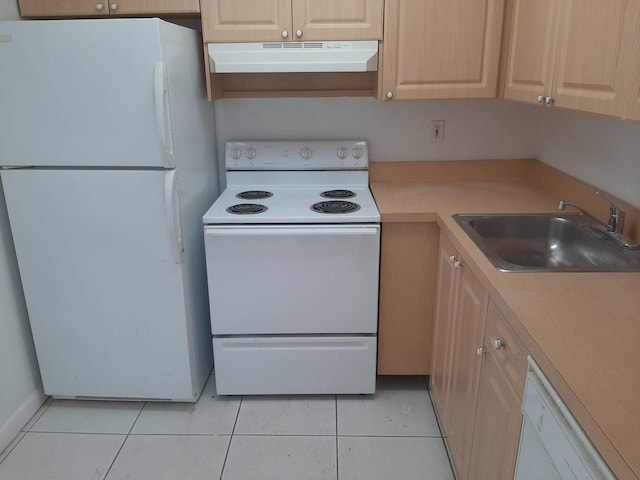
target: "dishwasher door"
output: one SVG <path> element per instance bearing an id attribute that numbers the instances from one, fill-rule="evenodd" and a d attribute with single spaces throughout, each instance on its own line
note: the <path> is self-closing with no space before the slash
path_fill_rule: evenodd
<path id="1" fill-rule="evenodd" d="M 522 408 L 523 416 L 523 425 L 514 480 L 615 480 L 615 478 L 586 435 L 532 357 L 528 357 L 529 366 Z"/>

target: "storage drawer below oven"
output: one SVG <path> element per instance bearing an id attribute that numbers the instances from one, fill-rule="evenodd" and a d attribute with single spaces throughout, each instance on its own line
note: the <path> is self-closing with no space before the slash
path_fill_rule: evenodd
<path id="1" fill-rule="evenodd" d="M 376 368 L 376 352 L 377 342 L 375 336 L 359 336 L 355 337 L 263 337 L 213 338 L 216 387 L 218 395 L 258 394 L 366 394 L 375 392 Z"/>

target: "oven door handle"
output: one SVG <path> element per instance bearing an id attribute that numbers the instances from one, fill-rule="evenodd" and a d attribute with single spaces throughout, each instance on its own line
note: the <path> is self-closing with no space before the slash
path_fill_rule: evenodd
<path id="1" fill-rule="evenodd" d="M 259 235 L 266 236 L 284 236 L 289 235 L 293 236 L 344 235 L 377 235 L 379 232 L 379 226 L 343 227 L 330 226 L 326 227 L 319 226 L 310 227 L 306 226 L 292 227 L 266 227 L 226 226 L 223 227 L 217 226 L 215 227 L 206 227 L 206 233 L 219 236 Z"/>

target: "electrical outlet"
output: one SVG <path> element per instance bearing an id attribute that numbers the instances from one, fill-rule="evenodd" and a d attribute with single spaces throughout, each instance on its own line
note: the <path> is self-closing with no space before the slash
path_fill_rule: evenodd
<path id="1" fill-rule="evenodd" d="M 431 143 L 444 143 L 444 136 L 445 120 L 431 120 L 431 132 L 430 139 Z"/>

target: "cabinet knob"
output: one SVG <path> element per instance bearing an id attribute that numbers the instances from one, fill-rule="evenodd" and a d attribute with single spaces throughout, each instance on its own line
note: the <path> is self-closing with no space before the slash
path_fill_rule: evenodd
<path id="1" fill-rule="evenodd" d="M 282 38 L 288 38 L 289 34 L 287 30 L 283 30 L 281 36 L 282 34 Z"/>
<path id="2" fill-rule="evenodd" d="M 303 34 L 303 31 L 301 30 L 297 30 L 296 33 L 297 38 L 302 38 Z"/>
<path id="3" fill-rule="evenodd" d="M 393 93 L 390 91 L 389 90 L 386 94 L 386 96 L 388 99 L 392 99 L 393 97 Z"/>
<path id="4" fill-rule="evenodd" d="M 118 7 L 118 4 L 114 3 L 113 2 L 110 6 L 110 8 L 112 11 L 116 11 Z"/>
<path id="5" fill-rule="evenodd" d="M 546 96 L 544 102 L 547 107 L 550 107 L 554 105 L 554 100 L 552 97 L 548 96 Z"/>
<path id="6" fill-rule="evenodd" d="M 499 350 L 503 348 L 504 346 L 504 344 L 502 340 L 500 339 L 494 339 L 493 342 L 493 346 L 495 350 Z"/>
<path id="7" fill-rule="evenodd" d="M 537 98 L 537 102 L 540 104 L 543 104 L 545 100 L 545 97 L 543 95 L 539 95 Z"/>
<path id="8" fill-rule="evenodd" d="M 462 263 L 460 259 L 456 259 L 453 264 L 455 269 L 460 269 L 462 267 Z"/>
<path id="9" fill-rule="evenodd" d="M 453 264 L 454 263 L 456 259 L 454 255 L 450 255 L 448 259 L 449 263 Z"/>
<path id="10" fill-rule="evenodd" d="M 103 10 L 104 6 L 105 5 L 101 3 L 97 3 L 99 4 L 96 4 L 96 10 L 100 11 Z"/>
<path id="11" fill-rule="evenodd" d="M 484 348 L 482 347 L 478 347 L 476 351 L 476 355 L 479 357 L 482 357 L 484 353 Z"/>

